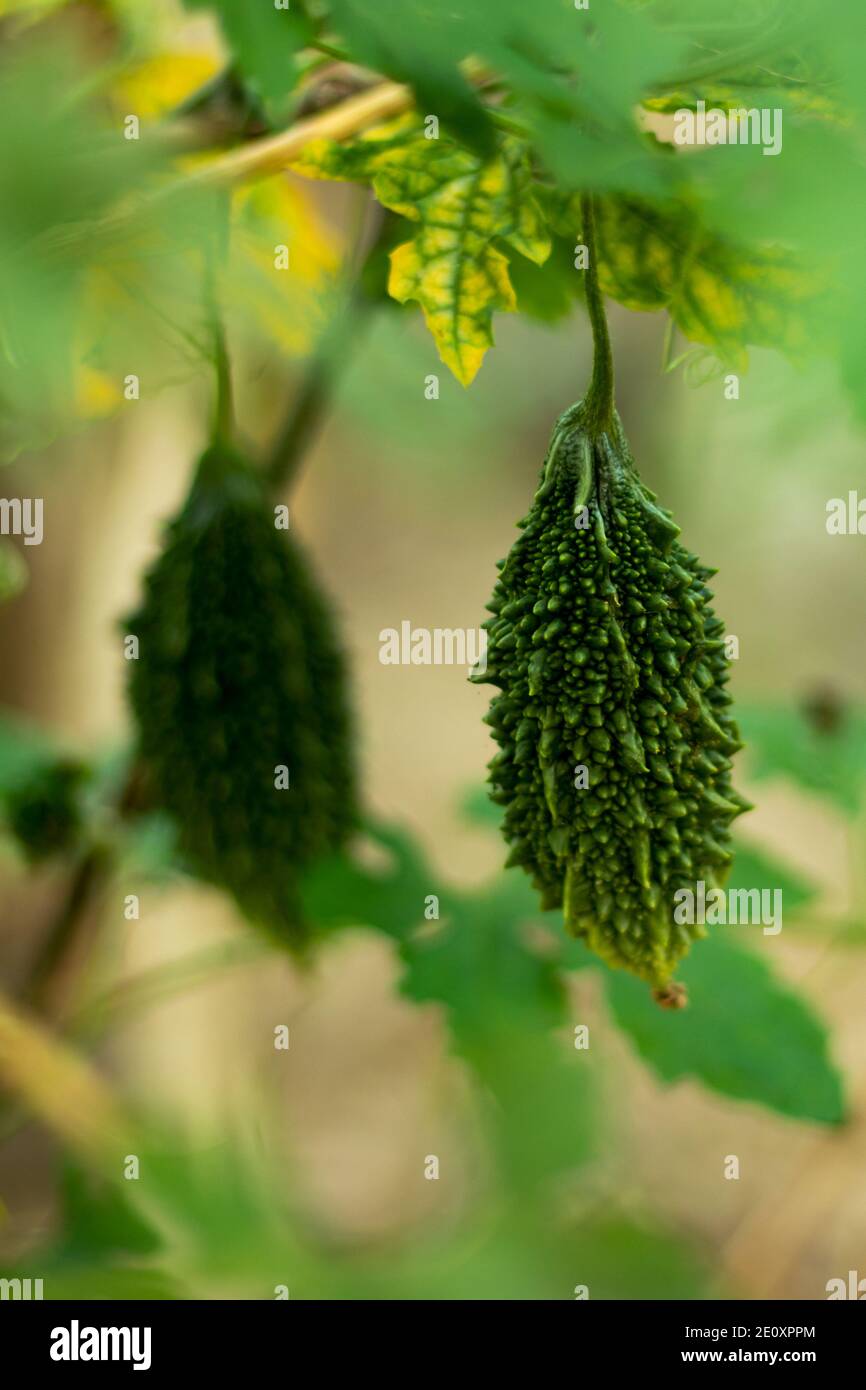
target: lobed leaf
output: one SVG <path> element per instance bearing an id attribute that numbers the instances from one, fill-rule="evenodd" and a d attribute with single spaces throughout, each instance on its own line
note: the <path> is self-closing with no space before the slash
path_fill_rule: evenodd
<path id="1" fill-rule="evenodd" d="M 312 142 L 294 168 L 312 177 L 369 181 L 382 205 L 419 224 L 415 236 L 392 251 L 389 293 L 400 302 L 419 301 L 443 361 L 465 386 L 473 380 L 492 341 L 492 316 L 496 310 L 513 311 L 517 306 L 505 256 L 492 244 L 502 240 L 536 264 L 542 264 L 550 252 L 550 240 L 532 190 L 528 151 L 520 141 L 506 137 L 494 157 L 484 160 L 445 137 L 427 139 L 418 117 L 412 114 L 372 130 L 347 145 L 325 140 Z"/>
<path id="2" fill-rule="evenodd" d="M 840 1076 L 829 1056 L 825 1029 L 805 1002 L 774 978 L 764 962 L 730 938 L 735 928 L 717 928 L 685 962 L 679 972 L 689 991 L 689 1008 L 674 1012 L 660 1010 L 639 983 L 623 973 L 605 972 L 605 985 L 613 1015 L 620 1027 L 630 1035 L 640 1056 L 667 1082 L 691 1076 L 724 1095 L 761 1103 L 785 1115 L 835 1125 L 845 1120 L 846 1112 Z"/>

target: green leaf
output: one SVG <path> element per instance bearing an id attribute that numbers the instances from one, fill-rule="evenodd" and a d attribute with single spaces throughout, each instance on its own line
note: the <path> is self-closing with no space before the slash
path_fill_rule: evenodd
<path id="1" fill-rule="evenodd" d="M 587 1156 L 592 1130 L 587 1119 L 591 1091 L 585 1052 L 570 1051 L 554 1034 L 568 1019 L 562 967 L 584 963 L 571 957 L 578 949 L 561 934 L 532 940 L 531 929 L 540 920 L 536 899 L 524 874 L 514 871 L 498 876 L 490 889 L 467 895 L 438 883 L 409 837 L 392 829 L 374 827 L 370 837 L 375 849 L 387 851 L 388 864 L 367 868 L 343 856 L 322 863 L 305 884 L 304 910 L 319 929 L 366 923 L 396 939 L 405 968 L 400 991 L 417 1002 L 442 1005 L 455 1051 L 467 1060 L 498 1102 L 489 1119 L 505 1166 L 514 1181 L 527 1186 L 575 1166 Z M 425 906 L 432 894 L 438 899 L 439 921 L 425 921 Z"/>
<path id="2" fill-rule="evenodd" d="M 517 303 L 505 256 L 492 244 L 498 239 L 539 265 L 549 256 L 550 242 L 534 195 L 527 147 L 519 140 L 504 138 L 497 153 L 486 162 L 444 137 L 428 140 L 416 115 L 408 115 L 344 144 L 326 140 L 312 141 L 294 167 L 307 176 L 371 182 L 380 203 L 419 225 L 414 237 L 392 250 L 389 292 L 397 301 L 419 301 L 442 359 L 464 386 L 473 380 L 492 341 L 492 317 L 495 310 L 515 310 Z"/>
<path id="3" fill-rule="evenodd" d="M 0 799 L 5 799 L 11 792 L 16 791 L 52 765 L 60 755 L 60 751 L 49 734 L 11 711 L 1 711 L 0 716 Z"/>
<path id="4" fill-rule="evenodd" d="M 695 945 L 680 973 L 689 993 L 689 1007 L 675 1012 L 660 1009 L 644 986 L 623 973 L 605 972 L 605 987 L 616 1022 L 630 1035 L 641 1057 L 667 1082 L 691 1075 L 725 1096 L 758 1102 L 785 1115 L 834 1125 L 844 1121 L 846 1113 L 840 1077 L 828 1055 L 826 1032 L 806 1004 L 773 977 L 765 963 L 730 939 L 731 928 L 716 928 L 713 935 Z"/>
<path id="5" fill-rule="evenodd" d="M 493 829 L 498 831 L 502 820 L 502 808 L 493 802 L 486 785 L 473 785 L 467 789 L 461 798 L 459 808 L 462 815 L 468 822 Z"/>
<path id="6" fill-rule="evenodd" d="M 62 1185 L 64 1220 L 62 1255 L 71 1261 L 85 1261 L 96 1256 L 105 1263 L 118 1255 L 150 1255 L 160 1248 L 162 1242 L 153 1230 L 129 1203 L 124 1193 L 116 1186 L 103 1181 L 73 1162 L 68 1162 L 64 1169 Z"/>
<path id="7" fill-rule="evenodd" d="M 355 57 L 369 67 L 413 86 L 421 110 L 435 114 L 442 124 L 482 158 L 493 154 L 494 136 L 490 118 L 468 80 L 458 68 L 459 61 L 478 49 L 468 41 L 464 14 L 447 7 L 431 6 L 421 0 L 344 0 L 330 0 L 335 26 Z M 496 22 L 496 12 L 492 7 L 484 18 Z"/>
<path id="8" fill-rule="evenodd" d="M 327 931 L 350 926 L 373 926 L 400 942 L 424 923 L 425 897 L 437 891 L 433 873 L 410 835 L 394 827 L 371 823 L 367 827 L 367 838 L 351 847 L 354 852 L 331 855 L 318 861 L 304 880 L 302 897 L 305 916 L 319 928 Z"/>
<path id="9" fill-rule="evenodd" d="M 435 114 L 444 126 L 480 155 L 491 153 L 490 119 L 464 76 L 467 60 L 503 80 L 514 102 L 512 110 L 531 131 L 533 141 L 548 169 L 568 186 L 635 187 L 645 192 L 662 188 L 668 171 L 653 144 L 642 140 L 633 112 L 649 85 L 673 69 L 685 43 L 681 34 L 672 35 L 627 0 L 613 0 L 588 12 L 576 12 L 573 0 L 551 0 L 543 6 L 527 7 L 524 0 L 477 0 L 465 6 L 431 6 L 427 0 L 331 0 L 336 27 L 349 44 L 353 55 L 374 69 L 409 83 L 416 93 L 421 114 Z"/>
<path id="10" fill-rule="evenodd" d="M 531 923 L 538 920 L 537 902 L 524 875 L 512 872 L 498 878 L 496 888 L 462 899 L 443 894 L 441 908 L 445 919 L 438 931 L 413 937 L 403 948 L 406 971 L 401 983 L 402 993 L 419 1002 L 435 1001 L 445 1006 L 447 1023 L 455 1050 L 466 1058 L 496 1098 L 497 1105 L 489 1120 L 497 1133 L 500 1158 L 515 1183 L 525 1188 L 575 1167 L 589 1157 L 593 1144 L 591 1075 L 586 1051 L 576 1051 L 554 1033 L 569 1017 L 562 970 L 564 938 L 553 936 L 534 949 L 527 933 Z"/>
<path id="11" fill-rule="evenodd" d="M 0 457 L 13 457 L 23 448 L 37 448 L 77 420 L 100 418 L 123 403 L 123 381 L 131 366 L 150 394 L 160 373 L 173 374 L 180 355 L 189 370 L 190 352 L 186 329 L 201 330 L 202 250 L 216 230 L 216 199 L 198 189 L 172 198 L 153 199 L 146 196 L 151 177 L 164 181 L 172 166 L 168 146 L 155 139 L 125 140 L 122 121 L 107 98 L 112 70 L 88 63 L 69 35 L 45 23 L 14 41 L 10 34 L 8 60 L 0 71 L 0 124 L 18 135 L 6 144 L 0 174 Z M 200 342 L 192 353 L 197 364 L 203 355 Z"/>
<path id="12" fill-rule="evenodd" d="M 574 308 L 575 299 L 583 293 L 583 276 L 574 266 L 574 242 L 554 237 L 550 257 L 541 265 L 520 256 L 515 257 L 510 261 L 509 273 L 517 298 L 517 309 L 531 318 L 550 324 L 558 322 L 570 315 Z"/>
<path id="13" fill-rule="evenodd" d="M 748 750 L 750 776 L 758 780 L 782 776 L 790 778 L 801 787 L 828 799 L 849 815 L 855 814 L 862 805 L 866 786 L 866 715 L 858 709 L 833 713 L 830 726 L 822 726 L 820 711 L 811 718 L 802 710 L 776 706 L 746 706 L 737 710 L 740 729 Z"/>
<path id="14" fill-rule="evenodd" d="M 279 111 L 296 84 L 298 74 L 294 59 L 296 53 L 314 37 L 313 27 L 297 5 L 279 9 L 272 3 L 259 3 L 255 0 L 240 4 L 235 0 L 185 0 L 189 8 L 211 10 L 217 13 L 226 40 L 248 87 L 269 109 Z"/>
<path id="15" fill-rule="evenodd" d="M 629 309 L 656 311 L 665 308 L 687 338 L 710 347 L 722 361 L 742 368 L 746 363 L 746 345 L 767 346 L 801 357 L 810 346 L 814 313 L 823 287 L 818 276 L 780 247 L 729 240 L 707 228 L 689 197 L 657 206 L 632 197 L 604 197 L 598 205 L 599 275 L 603 291 Z"/>
<path id="16" fill-rule="evenodd" d="M 14 597 L 25 588 L 29 577 L 27 567 L 18 549 L 8 541 L 4 540 L 0 543 L 0 604 Z"/>
<path id="17" fill-rule="evenodd" d="M 730 875 L 725 885 L 727 890 L 736 889 L 781 890 L 785 914 L 809 905 L 817 895 L 817 887 L 800 876 L 794 869 L 767 855 L 755 847 L 741 842 L 734 843 L 735 857 Z"/>

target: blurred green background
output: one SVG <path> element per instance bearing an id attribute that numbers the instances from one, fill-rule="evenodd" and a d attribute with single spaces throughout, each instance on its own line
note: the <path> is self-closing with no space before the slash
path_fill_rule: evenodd
<path id="1" fill-rule="evenodd" d="M 530 500 L 555 416 L 582 393 L 590 373 L 590 335 L 581 307 L 553 326 L 499 314 L 494 349 L 468 392 L 443 368 L 417 311 L 384 305 L 340 350 L 346 369 L 290 495 L 291 519 L 335 604 L 351 658 L 366 801 L 375 818 L 414 837 L 430 865 L 418 869 L 417 927 L 423 927 L 423 892 L 444 892 L 443 918 L 464 902 L 465 928 L 489 933 L 490 956 L 466 963 L 466 1001 L 444 1011 L 422 969 L 406 999 L 399 949 L 359 913 L 358 927 L 337 932 L 308 971 L 257 945 L 226 898 L 191 881 L 154 872 L 142 846 L 120 863 L 92 925 L 91 948 L 71 1003 L 72 1035 L 142 1121 L 143 1179 L 96 1184 L 12 1103 L 6 1109 L 0 1155 L 0 1260 L 5 1272 L 29 1270 L 73 1294 L 267 1297 L 282 1283 L 295 1297 L 566 1297 L 588 1282 L 591 1297 L 822 1298 L 827 1280 L 862 1266 L 866 1237 L 864 1082 L 866 1052 L 863 857 L 866 799 L 859 707 L 864 698 L 862 537 L 827 535 L 825 503 L 859 486 L 863 434 L 832 368 L 755 349 L 735 400 L 726 399 L 721 375 L 696 385 L 682 369 L 664 372 L 666 316 L 611 309 L 619 410 L 642 475 L 679 520 L 685 543 L 715 567 L 716 608 L 740 643 L 731 688 L 756 739 L 738 758 L 738 786 L 757 804 L 738 830 L 741 846 L 791 877 L 784 931 L 771 938 L 745 927 L 749 948 L 824 1020 L 849 1099 L 845 1124 L 831 1126 L 709 1089 L 691 1076 L 666 1083 L 638 1057 L 642 1001 L 604 985 L 600 967 L 569 973 L 567 1028 L 533 996 L 522 1018 L 509 1017 L 496 973 L 498 921 L 535 915 L 519 884 L 501 913 L 503 844 L 476 807 L 491 746 L 482 719 L 489 697 L 457 667 L 382 665 L 379 633 L 395 626 L 477 629 L 501 559 Z M 28 587 L 0 610 L 0 703 L 87 757 L 123 747 L 129 735 L 117 617 L 132 608 L 165 520 L 181 503 L 205 435 L 208 382 L 188 376 L 5 466 L 3 494 L 45 497 L 46 542 L 27 549 Z M 20 990 L 69 879 L 64 863 L 28 870 L 10 847 L 3 856 L 0 976 L 10 995 Z M 669 1076 L 687 1070 L 690 1047 L 743 1071 L 739 1049 L 748 1038 L 757 1077 L 780 1066 L 765 1012 L 750 1018 L 751 995 L 728 997 L 722 957 L 708 956 L 704 989 L 714 1006 L 692 1016 Z M 265 340 L 239 333 L 234 361 L 239 421 L 251 445 L 263 447 L 302 381 L 303 361 L 279 358 Z M 358 211 L 351 192 L 289 178 L 326 244 L 344 245 Z M 533 1073 L 533 1047 L 552 1025 L 572 1068 L 563 1084 L 545 1059 Z M 800 712 L 816 704 L 839 712 L 839 727 L 814 738 Z M 551 1081 L 531 1113 L 523 1073 Z M 141 894 L 141 920 L 124 920 L 126 894 Z M 570 1046 L 573 1025 L 589 1025 L 589 1051 Z M 810 1090 L 792 1061 L 782 1091 Z M 289 1052 L 274 1051 L 273 1026 L 291 1027 Z M 534 946 L 541 974 L 551 944 L 543 931 Z M 739 1180 L 724 1178 L 728 1155 L 740 1159 Z M 438 400 L 424 395 L 429 374 L 439 376 Z M 439 1157 L 439 1179 L 424 1177 L 429 1155 Z M 352 918 L 351 890 L 337 915 Z"/>

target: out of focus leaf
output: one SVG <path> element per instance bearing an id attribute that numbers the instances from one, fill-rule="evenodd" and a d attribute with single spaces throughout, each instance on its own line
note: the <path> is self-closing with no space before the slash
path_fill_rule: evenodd
<path id="1" fill-rule="evenodd" d="M 11 711 L 3 711 L 0 715 L 0 798 L 4 798 L 32 779 L 57 759 L 62 753 L 49 734 Z"/>
<path id="2" fill-rule="evenodd" d="M 323 140 L 311 142 L 294 168 L 310 176 L 371 182 L 379 202 L 420 225 L 413 239 L 397 247 L 391 254 L 390 294 L 401 302 L 418 300 L 442 359 L 465 386 L 472 381 L 492 340 L 493 311 L 517 309 L 506 257 L 492 245 L 497 238 L 536 263 L 545 261 L 551 246 L 532 190 L 528 151 L 518 140 L 505 139 L 495 156 L 486 162 L 444 137 L 428 140 L 417 117 L 410 114 L 345 144 Z"/>
<path id="3" fill-rule="evenodd" d="M 810 316 L 814 314 L 823 286 L 813 270 L 800 264 L 780 246 L 737 244 L 709 231 L 688 199 L 661 207 L 630 197 L 604 197 L 598 203 L 599 274 L 603 290 L 630 310 L 667 310 L 686 338 L 707 345 L 725 362 L 742 368 L 746 363 L 746 346 L 769 346 L 801 357 L 811 342 Z"/>
<path id="4" fill-rule="evenodd" d="M 566 962 L 571 966 L 574 944 L 556 936 L 533 944 L 528 930 L 539 921 L 537 902 L 525 876 L 514 871 L 498 879 L 490 889 L 469 896 L 437 883 L 410 840 L 398 832 L 376 828 L 373 840 L 391 859 L 386 867 L 365 868 L 340 858 L 322 864 L 307 886 L 305 909 L 319 926 L 372 924 L 397 940 L 405 968 L 400 990 L 415 1001 L 442 1005 L 454 1047 L 497 1098 L 497 1109 L 489 1119 L 498 1132 L 503 1159 L 525 1183 L 577 1165 L 586 1155 L 590 1131 L 585 1118 L 590 1096 L 584 1053 L 570 1052 L 553 1034 L 568 1018 L 562 971 Z M 435 895 L 439 920 L 425 921 L 425 909 Z"/>
<path id="5" fill-rule="evenodd" d="M 159 1249 L 161 1241 L 154 1231 L 134 1209 L 117 1186 L 106 1182 L 74 1163 L 67 1163 L 64 1169 L 62 1184 L 63 1227 L 62 1254 L 71 1261 L 83 1261 L 96 1256 L 107 1262 L 117 1255 L 148 1255 Z"/>
<path id="6" fill-rule="evenodd" d="M 715 927 L 708 938 L 696 944 L 678 973 L 688 988 L 689 1006 L 676 1012 L 661 1010 L 641 983 L 621 972 L 605 971 L 605 985 L 615 1020 L 633 1041 L 641 1057 L 667 1082 L 691 1075 L 723 1095 L 761 1103 L 784 1115 L 830 1124 L 842 1123 L 846 1114 L 840 1077 L 828 1054 L 826 1032 L 805 1002 L 774 978 L 763 961 L 731 940 L 732 927 Z"/>
<path id="7" fill-rule="evenodd" d="M 87 89 L 100 86 L 98 73 L 89 83 L 81 80 L 82 57 L 71 44 L 64 50 L 46 25 L 35 40 L 3 65 L 0 75 L 0 123 L 17 137 L 7 142 L 0 177 L 0 455 L 40 446 L 79 417 L 103 416 L 122 401 L 125 377 L 137 375 L 144 395 L 154 390 L 154 376 L 148 369 L 156 358 L 169 378 L 177 363 L 167 364 L 166 335 L 188 346 L 189 319 L 201 318 L 201 272 L 189 263 L 214 238 L 215 199 L 198 194 L 156 202 L 136 197 L 169 171 L 170 155 L 157 140 L 126 140 L 120 119 Z"/>
<path id="8" fill-rule="evenodd" d="M 790 707 L 745 706 L 738 710 L 740 729 L 748 750 L 750 776 L 759 779 L 782 776 L 789 778 L 802 788 L 827 798 L 849 815 L 856 813 L 866 794 L 866 717 L 860 709 L 841 711 L 838 727 L 833 731 L 821 729 L 800 710 Z"/>
<path id="9" fill-rule="evenodd" d="M 516 294 L 518 311 L 544 323 L 555 323 L 565 318 L 573 311 L 575 298 L 583 294 L 583 276 L 574 265 L 574 244 L 562 238 L 554 238 L 550 255 L 542 265 L 519 256 L 511 258 L 508 271 Z"/>
<path id="10" fill-rule="evenodd" d="M 305 880 L 303 892 L 304 911 L 310 921 L 325 930 L 348 926 L 371 925 L 400 942 L 423 923 L 426 896 L 437 891 L 433 873 L 411 837 L 397 828 L 371 824 L 367 843 L 355 845 L 354 852 L 329 857 L 318 862 Z"/>
<path id="11" fill-rule="evenodd" d="M 650 144 L 641 140 L 633 112 L 648 85 L 673 68 L 685 42 L 680 35 L 672 35 L 627 0 L 614 0 L 590 13 L 576 11 L 573 0 L 552 0 L 543 6 L 527 7 L 523 0 L 478 0 L 470 6 L 431 6 L 424 0 L 331 0 L 335 26 L 356 57 L 375 70 L 409 83 L 417 95 L 419 113 L 436 115 L 447 131 L 476 153 L 488 157 L 493 149 L 491 119 L 463 75 L 466 59 L 504 79 L 547 167 L 568 186 L 626 186 L 645 192 L 660 187 L 666 176 L 665 163 Z"/>
<path id="12" fill-rule="evenodd" d="M 781 890 L 785 913 L 795 911 L 810 904 L 817 896 L 817 888 L 792 868 L 776 859 L 770 857 L 752 845 L 735 840 L 735 856 L 730 875 L 725 884 L 725 889 Z"/>
<path id="13" fill-rule="evenodd" d="M 330 7 L 339 36 L 348 42 L 353 55 L 371 69 L 412 85 L 423 112 L 433 113 L 448 130 L 482 158 L 493 154 L 493 132 L 489 117 L 458 63 L 478 51 L 465 27 L 471 11 L 446 7 L 431 7 L 422 0 L 331 0 Z M 494 7 L 482 6 L 483 20 L 496 24 L 500 17 Z"/>
<path id="14" fill-rule="evenodd" d="M 27 567 L 18 549 L 13 544 L 4 539 L 0 543 L 0 604 L 16 596 L 26 587 L 28 576 Z"/>
<path id="15" fill-rule="evenodd" d="M 112 88 L 112 99 L 119 114 L 137 114 L 141 120 L 156 120 L 175 110 L 219 71 L 221 62 L 215 52 L 190 50 L 164 52 L 153 54 L 125 67 Z"/>
<path id="16" fill-rule="evenodd" d="M 247 85 L 271 110 L 278 112 L 282 109 L 297 80 L 298 73 L 294 60 L 296 52 L 313 37 L 313 29 L 297 2 L 288 7 L 278 6 L 270 1 L 258 4 L 256 0 L 186 0 L 188 8 L 212 10 L 218 17 L 227 42 Z"/>
<path id="17" fill-rule="evenodd" d="M 232 197 L 230 248 L 219 269 L 221 300 L 229 326 L 276 345 L 281 351 L 297 357 L 310 351 L 327 320 L 330 288 L 339 263 L 338 241 L 318 213 L 307 191 L 296 181 L 279 175 L 239 189 Z M 275 251 L 283 245 L 288 249 L 288 269 L 283 269 Z"/>

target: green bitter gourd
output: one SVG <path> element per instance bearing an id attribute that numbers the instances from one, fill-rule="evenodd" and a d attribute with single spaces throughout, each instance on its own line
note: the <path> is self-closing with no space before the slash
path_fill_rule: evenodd
<path id="1" fill-rule="evenodd" d="M 556 421 L 535 499 L 501 571 L 489 606 L 487 663 L 472 678 L 499 687 L 486 718 L 500 749 L 488 767 L 492 799 L 504 808 L 503 834 L 511 847 L 508 863 L 522 865 L 540 893 L 543 908 L 563 908 L 566 929 L 613 967 L 625 968 L 654 985 L 660 1002 L 678 1008 L 684 997 L 670 981 L 676 963 L 704 927 L 675 918 L 677 890 L 722 885 L 731 861 L 729 823 L 749 805 L 731 788 L 731 756 L 741 745 L 730 707 L 723 624 L 713 613 L 707 580 L 713 573 L 679 542 L 677 524 L 638 477 L 613 400 L 611 351 L 593 261 L 586 288 L 595 345 L 593 379 L 586 397 Z M 592 233 L 592 206 L 583 202 L 588 243 Z"/>
<path id="2" fill-rule="evenodd" d="M 165 547 L 146 580 L 143 603 L 126 628 L 139 638 L 139 657 L 131 663 L 130 698 L 138 728 L 140 753 L 157 803 L 175 818 L 181 852 L 196 874 L 230 891 L 246 914 L 296 946 L 305 939 L 298 892 L 299 873 L 315 858 L 338 847 L 356 823 L 355 784 L 346 675 L 330 612 L 297 545 L 277 529 L 258 476 L 231 448 L 220 442 L 204 453 L 185 506 L 169 528 Z"/>

